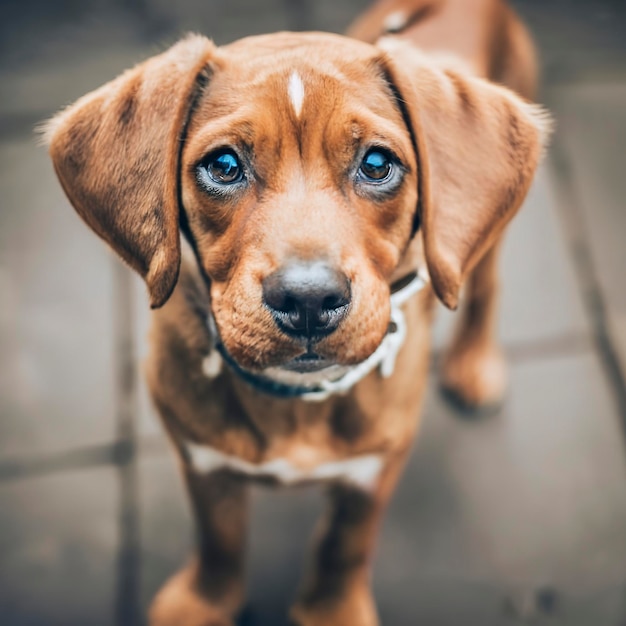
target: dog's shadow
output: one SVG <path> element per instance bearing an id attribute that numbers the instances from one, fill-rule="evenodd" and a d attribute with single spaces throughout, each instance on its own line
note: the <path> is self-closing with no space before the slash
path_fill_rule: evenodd
<path id="1" fill-rule="evenodd" d="M 292 626 L 286 616 L 282 618 L 278 617 L 280 614 L 278 607 L 271 613 L 263 611 L 261 612 L 252 607 L 247 607 L 242 613 L 237 621 L 237 626 Z"/>

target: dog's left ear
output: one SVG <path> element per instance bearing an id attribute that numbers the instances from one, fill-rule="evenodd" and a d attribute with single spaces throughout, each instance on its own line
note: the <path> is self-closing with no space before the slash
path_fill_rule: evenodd
<path id="1" fill-rule="evenodd" d="M 457 70 L 433 66 L 433 61 L 409 44 L 386 38 L 378 43 L 387 53 L 382 62 L 414 137 L 418 160 L 420 223 L 423 233 L 426 259 L 435 292 L 448 308 L 456 308 L 460 288 L 465 277 L 493 244 L 523 202 L 532 180 L 550 131 L 550 118 L 541 107 L 526 102 L 509 90 Z"/>
<path id="2" fill-rule="evenodd" d="M 207 38 L 191 35 L 160 55 L 151 58 L 81 99 L 51 120 L 43 130 L 58 177 L 69 200 L 87 224 L 146 280 L 152 308 L 164 305 L 177 282 L 180 263 L 179 219 L 179 167 L 182 138 L 193 104 L 206 83 L 209 61 L 216 47 Z"/>

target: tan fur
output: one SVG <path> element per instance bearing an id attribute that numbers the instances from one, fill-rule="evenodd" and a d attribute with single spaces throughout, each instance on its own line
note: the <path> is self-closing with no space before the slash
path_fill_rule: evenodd
<path id="1" fill-rule="evenodd" d="M 506 5 L 498 0 L 443 0 L 434 3 L 381 1 L 350 32 L 371 43 L 380 37 L 386 14 L 402 9 L 415 17 L 406 32 L 374 45 L 333 35 L 285 33 L 245 39 L 220 49 L 199 36 L 187 39 L 78 101 L 50 124 L 48 134 L 56 170 L 70 200 L 85 221 L 146 279 L 153 306 L 166 305 L 154 313 L 147 375 L 152 396 L 179 456 L 197 517 L 200 539 L 199 556 L 160 591 L 150 615 L 154 626 L 231 625 L 241 600 L 247 478 L 228 467 L 203 477 L 193 470 L 186 442 L 209 446 L 224 454 L 258 466 L 279 459 L 302 470 L 367 454 L 384 459 L 383 471 L 370 490 L 339 482 L 331 486 L 331 512 L 319 535 L 311 572 L 292 614 L 299 626 L 374 626 L 378 621 L 369 588 L 371 555 L 378 525 L 415 434 L 428 368 L 429 329 L 435 294 L 450 307 L 456 306 L 460 287 L 469 276 L 468 304 L 446 368 L 451 389 L 477 405 L 492 397 L 503 367 L 493 336 L 496 297 L 495 264 L 498 239 L 524 199 L 540 157 L 545 126 L 541 113 L 512 92 L 482 79 L 505 77 L 530 92 L 536 69 L 529 40 Z M 345 366 L 363 362 L 378 346 L 388 329 L 390 285 L 417 268 L 430 274 L 434 292 L 427 288 L 404 305 L 409 331 L 392 376 L 386 380 L 375 370 L 346 394 L 318 403 L 278 398 L 250 387 L 227 366 L 214 367 L 215 342 L 206 319 L 212 309 L 222 344 L 239 366 L 255 372 L 278 366 L 303 353 L 302 345 L 278 329 L 262 300 L 262 279 L 292 260 L 321 259 L 341 269 L 351 282 L 351 309 L 336 331 L 314 344 L 317 354 Z M 198 165 L 212 150 L 234 145 L 246 164 L 246 183 L 216 196 L 198 184 Z M 355 183 L 355 170 L 369 145 L 386 146 L 402 164 L 404 174 L 394 191 L 379 196 Z M 195 257 L 180 264 L 178 219 L 195 243 Z M 453 38 L 454 20 L 464 20 L 464 37 Z M 505 49 L 527 69 L 495 56 Z M 445 61 L 442 52 L 460 55 L 461 61 Z M 294 105 L 293 72 L 300 81 Z"/>

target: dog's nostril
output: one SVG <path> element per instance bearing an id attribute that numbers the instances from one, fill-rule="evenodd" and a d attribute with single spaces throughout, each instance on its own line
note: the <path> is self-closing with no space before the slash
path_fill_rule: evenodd
<path id="1" fill-rule="evenodd" d="M 298 310 L 297 302 L 294 298 L 287 296 L 284 301 L 283 306 L 278 309 L 289 314 L 297 314 Z"/>
<path id="2" fill-rule="evenodd" d="M 344 274 L 322 262 L 308 264 L 296 263 L 277 270 L 263 281 L 263 292 L 264 302 L 272 312 L 277 325 L 286 333 L 310 337 L 325 335 L 335 330 L 346 314 L 351 296 L 350 282 Z"/>
<path id="3" fill-rule="evenodd" d="M 322 309 L 329 311 L 334 310 L 346 305 L 348 301 L 345 297 L 340 294 L 333 294 L 323 299 L 322 305 Z"/>

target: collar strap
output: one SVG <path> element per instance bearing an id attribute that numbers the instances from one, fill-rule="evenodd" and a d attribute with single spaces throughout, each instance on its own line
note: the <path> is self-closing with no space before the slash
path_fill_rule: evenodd
<path id="1" fill-rule="evenodd" d="M 390 300 L 391 306 L 390 323 L 387 333 L 374 353 L 364 361 L 355 366 L 349 367 L 345 373 L 338 378 L 319 381 L 312 385 L 290 385 L 262 375 L 255 374 L 240 367 L 228 353 L 221 343 L 212 314 L 209 314 L 208 321 L 213 336 L 218 338 L 216 347 L 224 360 L 237 375 L 252 386 L 266 393 L 283 398 L 298 398 L 311 402 L 323 401 L 336 394 L 343 395 L 375 369 L 379 367 L 380 375 L 384 378 L 390 377 L 393 373 L 397 356 L 405 340 L 407 329 L 405 317 L 401 307 L 414 295 L 423 289 L 429 281 L 415 271 L 392 285 Z"/>

